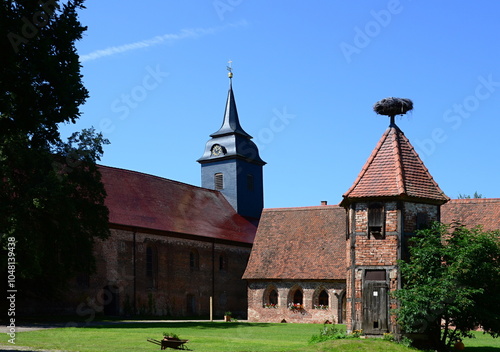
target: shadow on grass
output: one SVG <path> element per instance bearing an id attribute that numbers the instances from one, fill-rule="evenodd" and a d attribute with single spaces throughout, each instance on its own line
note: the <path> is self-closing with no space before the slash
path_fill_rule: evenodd
<path id="1" fill-rule="evenodd" d="M 256 323 L 234 322 L 212 322 L 208 321 L 204 322 L 160 322 L 143 322 L 145 323 L 137 322 L 103 322 L 85 326 L 81 328 L 102 329 L 100 328 L 111 329 L 115 328 L 120 329 L 146 329 L 167 327 L 172 329 L 177 328 L 186 328 L 209 329 L 219 329 L 224 330 L 237 328 L 254 327 L 269 327 L 269 324 L 265 323 Z"/>

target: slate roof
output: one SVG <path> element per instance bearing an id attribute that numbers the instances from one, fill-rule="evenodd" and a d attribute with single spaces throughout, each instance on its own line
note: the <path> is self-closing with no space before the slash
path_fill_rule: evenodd
<path id="1" fill-rule="evenodd" d="M 478 199 L 455 199 L 451 200 L 446 204 L 441 207 L 441 222 L 448 224 L 457 221 L 467 227 L 474 227 L 481 224 L 485 230 L 500 230 L 500 198 L 480 198 Z"/>
<path id="2" fill-rule="evenodd" d="M 202 157 L 197 160 L 200 164 L 212 162 L 216 159 L 221 161 L 229 159 L 240 158 L 258 165 L 264 165 L 267 163 L 261 159 L 257 145 L 251 140 L 253 137 L 243 130 L 240 124 L 233 91 L 232 86 L 230 82 L 226 104 L 223 122 L 219 130 L 211 134 L 212 139 L 207 142 Z M 215 144 L 219 144 L 223 147 L 224 151 L 223 155 L 216 156 L 212 155 L 212 148 Z"/>
<path id="3" fill-rule="evenodd" d="M 384 133 L 351 188 L 343 195 L 344 199 L 340 204 L 345 205 L 357 199 L 372 197 L 398 197 L 404 199 L 410 199 L 442 204 L 449 200 L 434 180 L 409 141 L 401 130 L 394 123 Z"/>
<path id="4" fill-rule="evenodd" d="M 345 210 L 337 205 L 321 205 L 323 206 L 289 208 L 264 209 L 262 215 L 254 244 L 243 279 L 287 279 L 292 280 L 345 279 L 346 264 L 345 259 L 346 246 L 345 239 Z"/>
<path id="5" fill-rule="evenodd" d="M 190 185 L 151 175 L 133 171 L 105 166 L 98 166 L 107 195 L 105 203 L 109 210 L 109 218 L 110 224 L 157 231 L 162 231 L 205 238 L 240 242 L 247 244 L 252 244 L 256 231 L 256 225 L 239 215 L 220 192 Z"/>

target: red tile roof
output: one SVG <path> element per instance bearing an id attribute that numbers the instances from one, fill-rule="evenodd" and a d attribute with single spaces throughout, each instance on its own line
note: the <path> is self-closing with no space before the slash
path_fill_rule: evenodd
<path id="1" fill-rule="evenodd" d="M 247 267 L 243 279 L 344 279 L 346 266 L 345 259 L 346 246 L 345 239 L 345 225 L 346 217 L 344 208 L 334 205 L 324 205 L 312 207 L 264 209 Z"/>
<path id="2" fill-rule="evenodd" d="M 251 244 L 255 236 L 256 226 L 242 216 L 238 215 L 225 198 L 220 192 L 190 185 L 147 174 L 105 166 L 98 166 L 107 195 L 105 203 L 109 210 L 109 220 L 111 224 L 187 235 L 191 235 L 214 239 L 234 241 Z"/>
<path id="3" fill-rule="evenodd" d="M 500 230 L 500 198 L 480 198 L 478 199 L 455 199 L 451 200 L 446 204 L 441 207 L 441 222 L 448 224 L 450 224 L 456 221 L 470 228 L 481 224 L 485 230 Z"/>
<path id="4" fill-rule="evenodd" d="M 343 195 L 344 199 L 341 204 L 346 204 L 354 199 L 372 197 L 398 197 L 418 199 L 434 202 L 440 204 L 444 203 L 449 199 L 439 187 L 404 134 L 396 125 L 392 125 L 385 132 L 358 176 L 351 188 Z"/>

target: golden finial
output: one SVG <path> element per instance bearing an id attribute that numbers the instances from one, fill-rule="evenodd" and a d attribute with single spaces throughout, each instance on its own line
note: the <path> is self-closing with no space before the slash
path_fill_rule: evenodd
<path id="1" fill-rule="evenodd" d="M 232 61 L 230 61 L 232 60 L 228 61 L 229 66 L 227 66 L 227 70 L 230 72 L 228 72 L 228 76 L 231 80 L 233 76 L 232 69 Z"/>

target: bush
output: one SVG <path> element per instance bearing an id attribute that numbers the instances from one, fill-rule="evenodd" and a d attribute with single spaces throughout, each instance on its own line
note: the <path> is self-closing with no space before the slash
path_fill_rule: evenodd
<path id="1" fill-rule="evenodd" d="M 347 334 L 344 330 L 334 325 L 329 326 L 325 325 L 320 331 L 319 335 L 314 335 L 310 338 L 309 342 L 310 344 L 324 342 L 324 341 L 342 339 L 357 337 L 357 336 Z"/>

